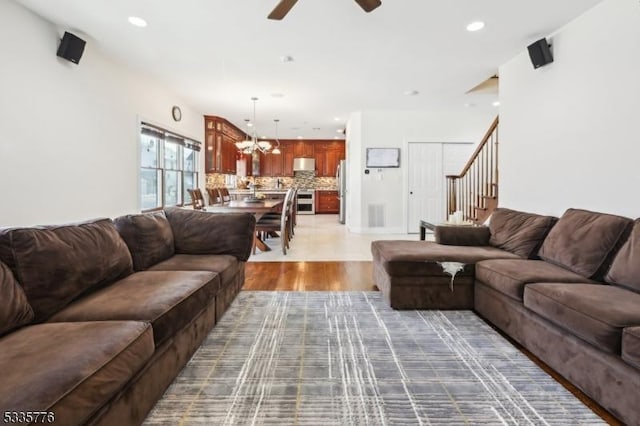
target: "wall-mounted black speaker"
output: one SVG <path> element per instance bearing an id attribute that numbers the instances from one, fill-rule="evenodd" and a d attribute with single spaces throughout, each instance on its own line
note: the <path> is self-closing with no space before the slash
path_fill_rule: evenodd
<path id="1" fill-rule="evenodd" d="M 57 56 L 61 57 L 70 61 L 76 64 L 78 64 L 82 56 L 85 46 L 86 42 L 80 38 L 69 32 L 65 32 L 63 37 L 61 41 L 57 52 Z"/>
<path id="2" fill-rule="evenodd" d="M 536 69 L 549 63 L 553 62 L 553 58 L 550 46 L 545 37 L 535 42 L 528 46 L 528 50 L 531 61 L 535 69 Z"/>

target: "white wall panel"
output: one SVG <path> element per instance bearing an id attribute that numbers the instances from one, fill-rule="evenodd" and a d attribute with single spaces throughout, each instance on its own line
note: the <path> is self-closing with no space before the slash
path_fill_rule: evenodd
<path id="1" fill-rule="evenodd" d="M 64 31 L 10 1 L 0 1 L 0 51 L 2 55 L 0 72 L 0 226 L 51 224 L 88 219 L 92 217 L 110 217 L 138 211 L 138 120 L 142 119 L 203 142 L 203 113 L 191 109 L 147 75 L 140 75 L 102 55 L 99 44 L 86 35 L 77 34 L 88 41 L 79 66 L 55 56 L 59 40 Z M 171 117 L 171 105 L 181 105 L 183 112 L 182 122 L 174 122 Z"/>
<path id="2" fill-rule="evenodd" d="M 506 207 L 541 213 L 560 215 L 570 206 L 636 217 L 640 216 L 640 199 L 637 195 L 640 184 L 640 5 L 637 0 L 606 0 L 550 36 L 555 62 L 534 71 L 524 47 L 523 52 L 500 68 L 500 204 Z"/>

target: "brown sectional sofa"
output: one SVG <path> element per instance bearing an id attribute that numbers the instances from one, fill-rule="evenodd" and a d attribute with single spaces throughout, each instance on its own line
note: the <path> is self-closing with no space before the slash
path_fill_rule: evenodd
<path id="1" fill-rule="evenodd" d="M 640 391 L 640 220 L 570 208 L 560 219 L 497 208 L 488 227 L 437 227 L 435 231 L 436 242 L 412 241 L 376 241 L 372 243 L 375 282 L 394 308 L 445 309 L 471 309 L 514 339 L 612 413 L 628 424 L 640 424 L 640 407 L 637 402 Z M 453 292 L 448 285 L 449 279 L 437 262 L 458 261 L 466 264 L 461 276 L 455 278 Z"/>
<path id="2" fill-rule="evenodd" d="M 139 425 L 234 298 L 244 282 L 244 266 L 251 252 L 255 217 L 247 214 L 215 214 L 177 209 L 168 209 L 161 212 L 123 216 L 114 220 L 102 219 L 72 225 L 0 229 L 0 370 L 4 376 L 0 392 L 0 412 L 51 412 L 58 424 Z"/>

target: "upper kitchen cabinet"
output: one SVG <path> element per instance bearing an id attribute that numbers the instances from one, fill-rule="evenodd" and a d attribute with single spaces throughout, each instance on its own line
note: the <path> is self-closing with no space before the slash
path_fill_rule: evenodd
<path id="1" fill-rule="evenodd" d="M 281 142 L 280 146 L 281 154 L 283 162 L 283 176 L 290 177 L 294 176 L 293 168 L 294 150 L 294 142 Z"/>
<path id="2" fill-rule="evenodd" d="M 280 154 L 267 153 L 269 154 L 260 153 L 260 176 L 275 177 L 290 177 L 294 176 L 293 167 L 293 159 L 295 155 L 295 146 L 296 142 L 288 140 L 280 140 Z M 273 140 L 269 140 L 275 148 L 277 143 Z"/>
<path id="3" fill-rule="evenodd" d="M 240 141 L 244 139 L 244 133 L 230 122 L 223 118 L 215 116 L 205 116 L 205 171 L 208 173 L 213 173 L 236 174 L 236 162 L 239 154 L 235 146 L 235 142 Z"/>
<path id="4" fill-rule="evenodd" d="M 283 158 L 282 143 L 281 145 L 281 154 L 274 154 L 270 152 L 266 153 L 260 153 L 260 176 L 273 177 L 284 176 L 283 163 Z"/>
<path id="5" fill-rule="evenodd" d="M 294 146 L 294 158 L 314 158 L 314 141 L 301 141 L 296 142 Z"/>
<path id="6" fill-rule="evenodd" d="M 340 160 L 345 159 L 345 141 L 317 141 L 314 149 L 315 155 L 314 155 L 316 166 L 316 177 L 335 177 L 337 166 Z"/>

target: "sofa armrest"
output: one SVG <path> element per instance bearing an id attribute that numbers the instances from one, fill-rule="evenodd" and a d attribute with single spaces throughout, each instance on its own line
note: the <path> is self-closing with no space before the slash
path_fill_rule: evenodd
<path id="1" fill-rule="evenodd" d="M 444 245 L 467 246 L 488 246 L 490 238 L 490 231 L 488 227 L 484 226 L 453 226 L 447 225 L 445 226 L 436 226 L 434 230 L 434 235 L 436 243 Z"/>
<path id="2" fill-rule="evenodd" d="M 254 215 L 247 213 L 214 213 L 189 210 L 178 208 L 166 208 L 165 213 L 174 233 L 175 252 L 181 254 L 226 254 L 235 256 L 239 261 L 247 261 L 252 251 L 253 241 L 256 221 Z"/>

